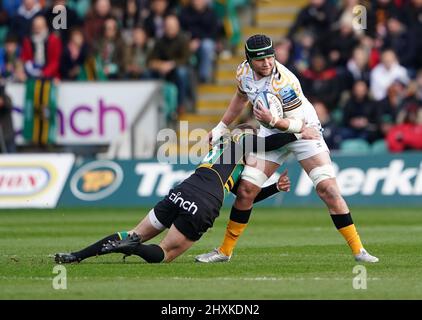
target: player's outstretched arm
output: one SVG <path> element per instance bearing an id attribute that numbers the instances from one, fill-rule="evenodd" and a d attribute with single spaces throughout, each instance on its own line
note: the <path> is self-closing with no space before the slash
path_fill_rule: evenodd
<path id="1" fill-rule="evenodd" d="M 242 111 L 248 101 L 247 96 L 239 91 L 238 90 L 234 96 L 233 96 L 231 101 L 227 109 L 218 125 L 208 134 L 209 142 L 213 144 L 228 130 L 228 126 L 233 122 Z"/>
<path id="2" fill-rule="evenodd" d="M 276 150 L 284 146 L 289 143 L 293 142 L 299 139 L 309 140 L 313 139 L 317 140 L 321 138 L 319 131 L 312 127 L 305 127 L 300 135 L 291 133 L 281 133 L 275 134 L 265 137 L 259 137 L 254 134 L 244 134 L 242 141 L 244 153 L 246 157 L 250 152 L 255 152 L 264 151 L 266 152 Z"/>
<path id="3" fill-rule="evenodd" d="M 321 134 L 316 128 L 312 127 L 304 127 L 300 134 L 284 133 L 279 133 L 265 137 L 266 138 L 259 137 L 257 138 L 265 140 L 265 151 L 270 151 L 278 149 L 289 143 L 300 139 L 307 140 L 317 140 L 321 138 Z"/>

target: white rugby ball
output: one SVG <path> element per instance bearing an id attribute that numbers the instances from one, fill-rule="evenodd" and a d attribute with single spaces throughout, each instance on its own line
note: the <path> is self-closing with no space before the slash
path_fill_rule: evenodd
<path id="1" fill-rule="evenodd" d="M 254 102 L 253 108 L 254 107 L 255 109 L 259 103 L 261 107 L 269 109 L 272 115 L 281 118 L 283 118 L 283 108 L 281 103 L 277 96 L 267 91 L 265 91 L 258 94 Z M 271 127 L 267 124 L 263 123 L 259 121 L 261 125 L 262 125 L 267 128 Z"/>

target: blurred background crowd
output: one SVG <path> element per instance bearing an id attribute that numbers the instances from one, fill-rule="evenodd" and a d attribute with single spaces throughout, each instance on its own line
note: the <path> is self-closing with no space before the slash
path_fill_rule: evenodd
<path id="1" fill-rule="evenodd" d="M 367 1 L 349 0 L 341 2 L 318 0 L 311 0 L 309 4 L 300 11 L 286 38 L 277 45 L 281 62 L 293 70 L 301 81 L 305 95 L 312 100 L 325 130 L 325 138 L 332 149 L 337 149 L 343 141 L 350 139 L 363 140 L 371 144 L 386 137 L 390 151 L 401 151 L 407 149 L 422 149 L 422 0 L 385 0 Z M 366 24 L 357 19 L 356 5 L 363 5 L 366 9 Z M 361 147 L 366 148 L 364 142 Z"/>
<path id="2" fill-rule="evenodd" d="M 2 0 L 0 7 L 0 71 L 2 82 L 0 97 L 0 123 L 8 150 L 14 150 L 10 115 L 11 103 L 3 89 L 4 81 L 24 82 L 29 78 L 50 78 L 69 81 L 92 81 L 162 79 L 173 84 L 177 91 L 176 119 L 187 112 L 196 112 L 196 87 L 215 83 L 219 60 L 242 55 L 243 40 L 251 34 L 243 34 L 243 39 L 232 35 L 238 21 L 227 20 L 227 7 L 240 11 L 247 7 L 253 12 L 258 3 L 271 1 L 225 0 L 120 0 Z M 358 148 L 385 147 L 394 152 L 422 149 L 422 0 L 374 0 L 370 1 L 348 0 L 308 0 L 298 11 L 286 34 L 272 36 L 278 60 L 295 73 L 301 82 L 304 93 L 315 107 L 324 128 L 324 136 L 330 148 L 335 150 L 350 142 Z M 66 6 L 68 29 L 54 30 L 51 25 L 56 16 L 52 9 L 58 5 Z M 356 15 L 362 12 L 360 5 L 364 6 L 367 19 L 358 19 Z M 242 121 L 251 120 L 249 113 Z M 234 80 L 235 68 L 230 71 Z"/>

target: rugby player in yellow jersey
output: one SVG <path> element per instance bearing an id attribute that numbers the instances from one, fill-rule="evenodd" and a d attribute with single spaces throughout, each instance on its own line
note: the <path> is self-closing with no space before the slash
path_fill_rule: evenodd
<path id="1" fill-rule="evenodd" d="M 250 152 L 259 150 L 268 151 L 277 149 L 298 139 L 298 135 L 286 134 L 273 135 L 267 138 L 261 138 L 256 136 L 252 127 L 247 125 L 241 125 L 234 133 L 221 138 L 213 147 L 191 176 L 169 191 L 168 195 L 156 205 L 140 223 L 132 231 L 115 233 L 79 251 L 70 253 L 56 253 L 55 258 L 56 263 L 66 263 L 79 262 L 90 257 L 110 253 L 122 253 L 126 255 L 138 255 L 149 263 L 170 262 L 191 247 L 213 224 L 218 215 L 225 196 L 230 192 L 237 193 L 237 183 L 243 170 L 245 161 Z M 277 183 L 261 190 L 254 201 L 260 201 L 280 191 L 288 191 L 290 186 L 287 175 L 283 174 Z M 159 245 L 155 244 L 146 245 L 142 243 L 156 236 L 166 228 L 170 229 Z M 315 128 L 303 128 L 301 139 L 318 139 L 319 133 Z"/>
<path id="2" fill-rule="evenodd" d="M 210 252 L 197 256 L 196 261 L 205 263 L 214 262 L 222 262 L 230 260 L 234 248 L 239 237 L 244 230 L 250 215 L 255 197 L 260 191 L 262 186 L 266 181 L 273 174 L 289 155 L 293 154 L 312 181 L 319 197 L 324 201 L 335 226 L 347 242 L 356 261 L 373 263 L 378 262 L 378 258 L 371 255 L 364 249 L 354 224 L 347 204 L 343 198 L 338 187 L 328 148 L 322 136 L 317 140 L 299 140 L 292 142 L 277 150 L 249 155 L 255 157 L 254 165 L 246 165 L 240 180 L 237 196 L 230 215 L 231 219 L 228 225 L 224 239 L 220 247 Z M 258 136 L 265 137 L 281 132 L 290 133 L 300 133 L 304 121 L 308 125 L 322 128 L 313 106 L 303 94 L 300 83 L 294 74 L 283 65 L 275 60 L 274 50 L 271 39 L 264 35 L 254 35 L 247 40 L 245 46 L 246 60 L 239 65 L 236 76 L 238 88 L 220 122 L 209 134 L 210 142 L 217 141 L 227 128 L 240 114 L 248 102 L 254 104 L 256 97 L 262 92 L 267 91 L 279 97 L 283 107 L 283 118 L 274 117 L 266 108 L 255 107 L 254 112 L 256 119 L 261 122 L 268 124 L 270 128 L 261 125 Z"/>

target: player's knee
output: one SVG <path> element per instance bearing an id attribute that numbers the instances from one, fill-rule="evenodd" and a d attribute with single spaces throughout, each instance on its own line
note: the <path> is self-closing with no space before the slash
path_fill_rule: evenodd
<path id="1" fill-rule="evenodd" d="M 333 178 L 335 178 L 335 172 L 333 167 L 331 164 L 327 164 L 322 166 L 316 167 L 309 172 L 309 177 L 312 181 L 316 189 L 320 189 L 318 188 L 324 189 L 327 184 L 325 181 L 329 180 L 330 181 L 334 182 Z M 319 187 L 322 182 L 324 181 L 324 186 Z"/>
<path id="2" fill-rule="evenodd" d="M 257 189 L 259 190 L 262 186 L 268 179 L 268 178 L 265 173 L 258 169 L 253 167 L 247 166 L 245 166 L 245 168 L 241 175 L 242 181 L 240 186 L 250 186 L 247 188 L 256 190 Z"/>
<path id="3" fill-rule="evenodd" d="M 326 180 L 320 183 L 319 183 L 316 189 L 317 192 L 321 199 L 322 199 L 327 202 L 331 202 L 336 201 L 342 199 L 342 197 L 338 188 L 333 180 Z"/>
<path id="4" fill-rule="evenodd" d="M 257 194 L 259 193 L 260 187 L 257 186 L 247 181 L 242 181 L 238 189 L 237 196 L 237 197 L 240 201 L 249 202 L 253 202 Z"/>

